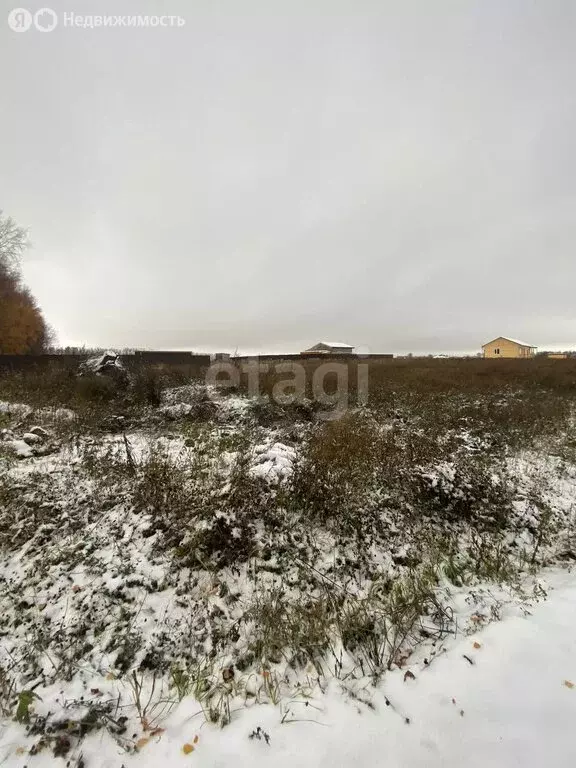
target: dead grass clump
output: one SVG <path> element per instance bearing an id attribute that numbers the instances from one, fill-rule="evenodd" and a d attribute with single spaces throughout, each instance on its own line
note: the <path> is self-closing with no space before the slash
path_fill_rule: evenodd
<path id="1" fill-rule="evenodd" d="M 282 587 L 277 587 L 258 597 L 247 615 L 248 620 L 254 621 L 254 630 L 251 640 L 251 654 L 263 664 L 276 664 L 284 661 L 296 666 L 304 666 L 309 662 L 319 666 L 331 641 L 335 616 L 332 602 L 325 597 L 289 598 Z"/>
<path id="2" fill-rule="evenodd" d="M 118 384 L 112 379 L 105 376 L 90 375 L 81 377 L 76 380 L 74 394 L 76 399 L 80 402 L 108 403 L 118 395 Z"/>
<path id="3" fill-rule="evenodd" d="M 216 568 L 246 561 L 257 553 L 261 546 L 257 540 L 257 525 L 265 522 L 277 505 L 272 489 L 260 478 L 253 476 L 249 470 L 249 456 L 247 451 L 240 449 L 229 472 L 224 478 L 219 470 L 197 475 L 194 481 L 197 515 L 197 524 L 189 529 L 177 552 L 189 564 L 203 567 Z"/>
<path id="4" fill-rule="evenodd" d="M 402 666 L 405 659 L 424 636 L 428 637 L 435 636 L 440 639 L 449 631 L 451 624 L 451 613 L 441 604 L 437 590 L 438 581 L 436 568 L 429 562 L 420 567 L 408 570 L 404 576 L 394 580 L 375 581 L 365 597 L 347 600 L 339 618 L 339 629 L 343 646 L 357 661 L 364 670 L 377 677 L 384 671 L 395 665 Z"/>
<path id="5" fill-rule="evenodd" d="M 328 422 L 314 430 L 303 447 L 300 459 L 295 469 L 291 487 L 293 504 L 319 522 L 329 522 L 339 518 L 342 522 L 356 510 L 358 514 L 366 507 L 369 494 L 374 490 L 382 445 L 378 425 L 366 417 L 352 414 L 338 421 Z"/>
<path id="6" fill-rule="evenodd" d="M 516 485 L 504 468 L 496 468 L 482 455 L 462 455 L 456 462 L 435 468 L 432 472 L 415 473 L 415 489 L 414 504 L 422 513 L 430 515 L 440 515 L 444 520 L 465 523 L 471 523 L 482 528 L 503 528 L 513 515 L 513 503 L 517 493 Z"/>
<path id="7" fill-rule="evenodd" d="M 155 445 L 139 463 L 134 463 L 131 485 L 132 501 L 135 511 L 146 512 L 150 518 L 149 533 L 157 532 L 161 534 L 157 545 L 162 549 L 178 547 L 199 515 L 199 509 L 206 496 L 199 494 L 201 490 L 195 482 L 192 473 L 183 456 L 170 456 L 167 450 Z"/>
<path id="8" fill-rule="evenodd" d="M 187 490 L 188 476 L 182 461 L 169 456 L 166 450 L 156 447 L 139 463 L 129 470 L 135 477 L 133 500 L 135 508 L 139 511 L 147 511 L 159 516 L 172 515 L 179 516 L 187 507 L 190 499 Z M 127 462 L 127 469 L 131 466 Z"/>
<path id="9" fill-rule="evenodd" d="M 18 699 L 17 692 L 16 681 L 13 673 L 14 661 L 8 666 L 4 665 L 0 665 L 0 716 L 4 717 L 8 717 L 13 714 Z"/>
<path id="10" fill-rule="evenodd" d="M 451 614 L 439 600 L 437 570 L 428 562 L 418 568 L 409 569 L 403 577 L 393 580 L 386 577 L 375 580 L 366 595 L 355 595 L 342 588 L 317 596 L 289 596 L 282 585 L 258 596 L 247 617 L 255 623 L 250 646 L 253 657 L 265 665 L 286 662 L 296 667 L 312 663 L 321 675 L 334 665 L 334 672 L 337 677 L 343 672 L 343 660 L 339 648 L 343 648 L 362 675 L 379 676 L 394 665 L 402 665 L 411 651 L 425 636 L 442 638 L 451 628 Z"/>
<path id="11" fill-rule="evenodd" d="M 139 367 L 131 372 L 128 394 L 129 400 L 136 404 L 155 406 L 160 405 L 162 397 L 162 392 L 166 385 L 165 376 L 157 369 L 148 367 L 144 368 Z"/>

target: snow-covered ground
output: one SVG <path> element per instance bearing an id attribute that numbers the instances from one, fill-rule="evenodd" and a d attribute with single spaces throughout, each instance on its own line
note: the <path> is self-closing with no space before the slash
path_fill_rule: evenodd
<path id="1" fill-rule="evenodd" d="M 128 415 L 104 412 L 89 429 L 79 429 L 73 411 L 0 403 L 0 767 L 59 765 L 77 768 L 195 764 L 202 766 L 384 766 L 539 765 L 567 766 L 576 756 L 567 736 L 575 713 L 576 572 L 576 461 L 561 439 L 501 450 L 484 434 L 457 420 L 429 434 L 418 412 L 367 413 L 326 431 L 313 423 L 313 410 L 290 413 L 238 395 L 223 397 L 196 385 L 165 390 L 159 407 Z"/>
<path id="2" fill-rule="evenodd" d="M 202 768 L 254 768 L 272 765 L 276 768 L 366 768 L 475 767 L 509 768 L 513 766 L 568 768 L 576 764 L 576 741 L 573 736 L 576 708 L 576 573 L 555 569 L 540 576 L 548 598 L 523 611 L 510 607 L 506 617 L 452 643 L 431 663 L 420 662 L 388 673 L 379 687 L 368 696 L 357 690 L 352 696 L 344 681 L 332 681 L 325 692 L 306 700 L 286 701 L 279 706 L 254 704 L 233 715 L 231 723 L 224 729 L 203 722 L 200 705 L 192 698 L 185 699 L 174 709 L 154 735 L 142 738 L 137 754 L 125 754 L 105 730 L 87 737 L 69 764 L 108 768 L 192 765 Z M 6 722 L 0 730 L 0 764 L 12 768 L 28 765 L 43 768 L 56 762 L 49 751 L 30 758 L 29 743 L 19 725 Z M 49 708 L 49 702 L 38 702 L 38 712 Z"/>
<path id="3" fill-rule="evenodd" d="M 195 763 L 200 766 L 266 766 L 272 764 L 277 768 L 293 768 L 297 766 L 368 768 L 379 766 L 394 768 L 486 766 L 506 768 L 517 765 L 536 768 L 548 765 L 558 768 L 576 765 L 576 741 L 572 732 L 576 716 L 576 574 L 561 572 L 548 575 L 550 586 L 549 598 L 535 607 L 530 614 L 511 616 L 459 641 L 432 664 L 409 667 L 414 679 L 401 670 L 390 672 L 372 700 L 374 709 L 346 699 L 337 683 L 332 685 L 325 698 L 308 706 L 287 704 L 289 723 L 281 724 L 278 711 L 269 707 L 254 709 L 220 733 L 201 731 Z M 149 764 L 173 761 L 177 749 L 170 749 L 171 732 L 165 743 L 151 746 Z M 269 746 L 251 741 L 246 735 L 260 725 L 270 736 Z M 174 713 L 175 735 L 191 733 L 184 714 Z"/>

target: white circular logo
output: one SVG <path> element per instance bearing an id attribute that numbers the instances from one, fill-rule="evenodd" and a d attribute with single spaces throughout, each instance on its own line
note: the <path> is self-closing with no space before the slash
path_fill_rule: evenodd
<path id="1" fill-rule="evenodd" d="M 11 29 L 16 32 L 25 32 L 31 27 L 33 19 L 32 14 L 27 9 L 21 8 L 14 8 L 8 15 L 8 24 Z"/>
<path id="2" fill-rule="evenodd" d="M 49 8 L 42 8 L 34 14 L 34 24 L 37 30 L 43 32 L 50 32 L 54 30 L 58 23 L 58 18 L 56 12 Z"/>

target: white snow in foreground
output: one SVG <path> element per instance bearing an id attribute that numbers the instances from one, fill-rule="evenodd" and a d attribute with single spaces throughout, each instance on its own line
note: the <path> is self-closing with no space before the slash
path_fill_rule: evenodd
<path id="1" fill-rule="evenodd" d="M 278 707 L 256 704 L 233 713 L 231 724 L 222 730 L 204 723 L 198 702 L 186 698 L 162 725 L 166 730 L 142 747 L 138 754 L 125 754 L 104 731 L 88 737 L 80 746 L 86 766 L 155 768 L 160 765 L 223 768 L 227 767 L 320 768 L 385 766 L 389 768 L 441 767 L 445 768 L 482 767 L 567 768 L 576 764 L 576 741 L 572 735 L 576 716 L 576 664 L 576 572 L 558 571 L 547 574 L 548 600 L 535 604 L 530 613 L 513 615 L 459 640 L 427 666 L 414 664 L 408 668 L 415 678 L 405 679 L 406 669 L 389 672 L 374 696 L 349 697 L 342 682 L 333 681 L 324 696 L 286 703 Z M 42 767 L 66 763 L 47 752 L 34 757 L 15 753 L 25 742 L 21 727 L 9 722 L 0 733 L 0 764 L 12 768 L 25 765 Z M 249 737 L 259 726 L 269 737 L 269 743 Z M 181 748 L 188 742 L 195 750 L 186 756 Z M 372 700 L 373 710 L 357 699 Z"/>
<path id="2" fill-rule="evenodd" d="M 68 408 L 54 407 L 46 407 L 35 410 L 28 404 L 11 402 L 0 400 L 0 414 L 11 416 L 17 418 L 24 419 L 34 412 L 39 421 L 58 422 L 72 421 L 75 417 L 74 412 Z"/>
<path id="3" fill-rule="evenodd" d="M 273 479 L 278 481 L 286 477 L 292 473 L 293 469 L 293 465 L 296 458 L 296 449 L 279 442 L 276 442 L 271 445 L 262 444 L 255 447 L 253 451 L 254 455 L 254 462 L 250 470 L 253 475 L 269 480 Z"/>
<path id="4" fill-rule="evenodd" d="M 22 458 L 30 458 L 33 454 L 32 448 L 29 446 L 25 440 L 10 440 L 5 443 L 7 448 L 13 452 L 17 457 Z"/>
<path id="5" fill-rule="evenodd" d="M 29 415 L 33 410 L 30 406 L 20 403 L 16 403 L 0 400 L 0 414 L 5 414 L 5 415 L 23 418 Z"/>

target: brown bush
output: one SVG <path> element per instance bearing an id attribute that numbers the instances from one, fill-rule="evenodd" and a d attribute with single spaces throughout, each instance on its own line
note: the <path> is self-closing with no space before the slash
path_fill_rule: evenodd
<path id="1" fill-rule="evenodd" d="M 44 350 L 50 342 L 50 332 L 36 303 L 28 289 L 22 285 L 18 265 L 19 259 L 27 245 L 27 234 L 22 228 L 18 227 L 11 218 L 3 216 L 0 210 L 0 354 L 15 354 L 38 353 Z"/>

